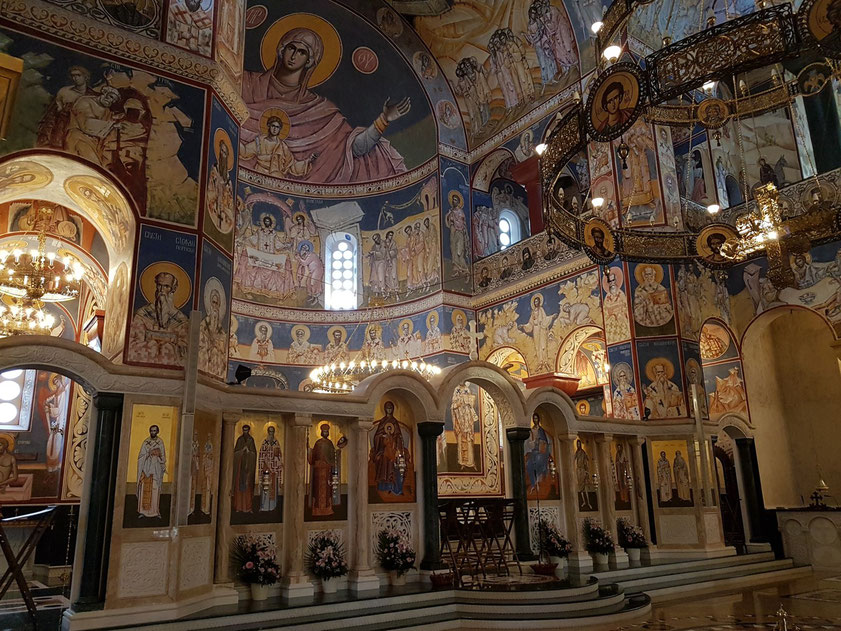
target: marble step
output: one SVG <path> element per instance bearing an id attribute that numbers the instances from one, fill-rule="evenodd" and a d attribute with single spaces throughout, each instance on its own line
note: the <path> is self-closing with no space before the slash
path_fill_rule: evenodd
<path id="1" fill-rule="evenodd" d="M 593 573 L 601 583 L 622 582 L 632 579 L 685 573 L 689 571 L 701 571 L 710 569 L 748 565 L 760 562 L 772 561 L 776 558 L 772 552 L 763 552 L 744 555 L 733 555 L 704 559 L 659 564 Z"/>
<path id="2" fill-rule="evenodd" d="M 657 589 L 648 589 L 644 592 L 651 597 L 652 602 L 661 602 L 676 599 L 684 599 L 688 595 L 696 595 L 727 590 L 737 590 L 756 586 L 762 584 L 784 582 L 812 576 L 812 566 L 793 566 L 783 569 L 697 582 L 689 584 L 679 584 Z"/>

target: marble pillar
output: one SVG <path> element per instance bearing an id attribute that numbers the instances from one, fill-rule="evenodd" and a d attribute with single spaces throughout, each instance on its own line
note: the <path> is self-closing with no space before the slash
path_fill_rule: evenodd
<path id="1" fill-rule="evenodd" d="M 579 518 L 576 481 L 574 468 L 575 436 L 558 436 L 561 465 L 560 475 L 562 487 L 563 508 L 566 519 L 567 528 L 566 537 L 571 542 L 572 551 L 568 557 L 569 567 L 572 572 L 583 573 L 591 571 L 593 566 L 592 559 L 584 549 L 583 533 L 579 524 Z"/>
<path id="2" fill-rule="evenodd" d="M 440 548 L 440 531 L 438 501 L 437 461 L 436 441 L 444 429 L 443 423 L 426 421 L 417 424 L 417 430 L 421 440 L 421 463 L 422 469 L 421 482 L 423 489 L 423 509 L 422 516 L 423 522 L 424 544 L 423 558 L 420 564 L 420 570 L 437 570 L 446 567 L 441 561 Z"/>
<path id="3" fill-rule="evenodd" d="M 219 535 L 217 539 L 214 578 L 214 583 L 227 583 L 233 580 L 230 570 L 230 548 L 231 542 L 230 526 L 232 487 L 233 454 L 235 443 L 235 428 L 241 417 L 241 413 L 237 412 L 225 411 L 222 416 L 222 420 L 220 477 L 217 507 L 217 526 Z"/>
<path id="4" fill-rule="evenodd" d="M 506 428 L 506 434 L 509 443 L 512 496 L 515 502 L 514 515 L 514 527 L 516 542 L 517 557 L 519 561 L 530 561 L 536 558 L 531 550 L 530 541 L 527 494 L 524 466 L 524 441 L 530 437 L 530 429 L 522 427 Z"/>
<path id="5" fill-rule="evenodd" d="M 360 419 L 352 426 L 350 470 L 350 481 L 353 492 L 353 564 L 349 579 L 350 588 L 355 592 L 379 590 L 379 579 L 370 564 L 370 540 L 368 510 L 368 455 L 369 433 L 374 427 L 373 421 Z"/>
<path id="6" fill-rule="evenodd" d="M 617 538 L 617 530 L 615 500 L 615 474 L 611 459 L 610 446 L 613 436 L 609 434 L 600 434 L 595 437 L 597 450 L 598 468 L 600 481 L 599 498 L 603 527 L 611 533 L 617 545 L 614 553 L 610 554 L 611 564 L 619 568 L 628 566 L 628 556 L 619 545 Z"/>
<path id="7" fill-rule="evenodd" d="M 284 495 L 284 529 L 282 579 L 281 583 L 283 596 L 289 599 L 312 596 L 314 592 L 313 586 L 303 567 L 303 554 L 306 543 L 306 533 L 304 523 L 305 486 L 306 482 L 304 473 L 307 467 L 306 454 L 307 433 L 312 423 L 312 415 L 295 413 L 286 427 L 286 450 L 288 471 L 298 473 L 294 475 L 288 475 Z"/>
<path id="8" fill-rule="evenodd" d="M 77 612 L 103 609 L 105 603 L 113 512 L 117 481 L 117 472 L 122 419 L 123 394 L 101 393 L 92 398 L 96 416 L 93 436 L 89 436 L 87 466 L 91 470 L 90 483 L 86 511 L 80 511 L 80 528 L 84 525 L 82 561 L 80 570 L 76 565 L 73 579 L 78 586 L 77 597 L 71 608 Z"/>

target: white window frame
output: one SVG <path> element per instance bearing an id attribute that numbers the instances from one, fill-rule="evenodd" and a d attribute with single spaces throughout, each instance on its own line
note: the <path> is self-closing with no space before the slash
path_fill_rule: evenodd
<path id="1" fill-rule="evenodd" d="M 500 224 L 504 220 L 508 223 L 509 229 L 508 234 L 510 239 L 510 243 L 506 245 L 502 245 L 502 241 L 500 238 L 500 250 L 504 250 L 522 240 L 522 227 L 520 218 L 515 212 L 506 208 L 499 213 L 499 220 Z M 502 227 L 497 226 L 499 235 L 505 234 L 501 228 Z"/>
<path id="2" fill-rule="evenodd" d="M 357 238 L 351 233 L 342 231 L 329 234 L 325 240 L 324 256 L 325 278 L 324 298 L 325 310 L 350 310 L 358 308 L 359 294 L 358 290 L 359 280 L 359 244 Z M 333 280 L 340 280 L 343 284 L 350 280 L 351 286 L 334 289 Z M 343 279 L 333 279 L 334 271 L 342 272 Z M 342 263 L 342 269 L 334 269 L 334 260 Z M 336 258 L 334 253 L 343 252 L 341 258 Z M 351 257 L 347 257 L 344 252 L 352 252 Z M 346 248 L 342 249 L 339 244 L 347 244 Z M 352 262 L 350 267 L 346 266 L 346 261 Z M 346 277 L 349 270 L 351 274 L 351 278 Z M 337 300 L 347 300 L 347 302 L 337 302 Z M 350 292 L 350 298 L 345 292 Z"/>

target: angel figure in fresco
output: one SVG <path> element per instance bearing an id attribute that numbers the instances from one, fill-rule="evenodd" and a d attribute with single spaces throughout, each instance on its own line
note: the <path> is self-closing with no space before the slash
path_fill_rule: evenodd
<path id="1" fill-rule="evenodd" d="M 329 516 L 334 514 L 334 506 L 340 504 L 340 498 L 338 485 L 333 485 L 340 475 L 340 465 L 341 451 L 347 444 L 347 438 L 343 436 L 335 445 L 329 437 L 330 425 L 324 422 L 320 427 L 320 437 L 312 447 L 307 444 L 307 461 L 310 466 L 310 480 L 308 501 L 311 509 L 311 514 L 315 517 Z"/>
<path id="2" fill-rule="evenodd" d="M 263 72 L 243 72 L 243 97 L 249 109 L 250 116 L 241 133 L 249 142 L 260 134 L 260 121 L 265 111 L 272 108 L 283 111 L 289 120 L 289 131 L 284 141 L 294 160 L 310 160 L 310 170 L 294 177 L 310 182 L 338 184 L 386 178 L 406 171 L 404 160 L 383 136 L 389 125 L 409 112 L 411 104 L 408 96 L 393 104 L 390 98 L 386 100 L 379 115 L 368 127 L 352 128 L 336 105 L 326 98 L 311 91 L 309 85 L 315 71 L 324 60 L 325 46 L 321 36 L 310 28 L 296 27 L 283 34 L 277 44 L 275 65 Z"/>
<path id="3" fill-rule="evenodd" d="M 465 383 L 457 386 L 452 396 L 451 411 L 457 450 L 457 462 L 462 469 L 475 469 L 474 436 L 479 418 L 474 406 L 476 397 Z"/>
<path id="4" fill-rule="evenodd" d="M 276 428 L 270 424 L 266 429 L 267 435 L 261 446 L 258 457 L 258 470 L 260 474 L 260 511 L 272 511 L 276 509 L 279 496 L 281 492 L 283 475 L 282 448 L 276 436 Z"/>
<path id="5" fill-rule="evenodd" d="M 690 501 L 691 497 L 690 482 L 688 466 L 686 461 L 683 457 L 680 450 L 676 450 L 673 465 L 673 470 L 678 498 L 684 501 Z"/>
<path id="6" fill-rule="evenodd" d="M 532 309 L 530 318 L 527 324 L 520 326 L 523 332 L 531 335 L 538 360 L 537 372 L 551 372 L 552 368 L 550 357 L 549 339 L 553 337 L 551 330 L 552 325 L 558 314 L 551 316 L 547 315 L 543 307 L 543 297 L 539 294 L 534 296 L 531 302 Z"/>
<path id="7" fill-rule="evenodd" d="M 661 505 L 671 501 L 673 493 L 673 487 L 672 470 L 665 451 L 661 451 L 660 456 L 656 466 L 659 501 Z"/>

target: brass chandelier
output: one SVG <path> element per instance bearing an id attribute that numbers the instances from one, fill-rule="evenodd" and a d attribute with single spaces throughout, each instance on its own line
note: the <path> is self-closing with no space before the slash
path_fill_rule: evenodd
<path id="1" fill-rule="evenodd" d="M 314 384 L 313 391 L 318 393 L 337 394 L 349 394 L 363 380 L 369 376 L 399 369 L 412 371 L 427 379 L 442 372 L 439 367 L 421 360 L 406 359 L 400 360 L 367 360 L 343 362 L 327 364 L 317 367 L 310 374 L 310 378 Z"/>
<path id="2" fill-rule="evenodd" d="M 758 250 L 768 247 L 780 238 L 782 230 L 782 219 L 776 186 L 772 182 L 755 188 L 754 195 L 757 203 L 756 208 L 738 218 L 736 222 L 736 227 L 740 238 L 736 241 L 727 240 L 721 250 L 722 256 L 736 260 L 744 259 Z"/>
<path id="3" fill-rule="evenodd" d="M 44 312 L 42 308 L 42 303 L 34 302 L 29 304 L 12 301 L 10 305 L 0 301 L 0 337 L 7 337 L 15 335 L 49 335 L 55 323 L 54 317 Z"/>

